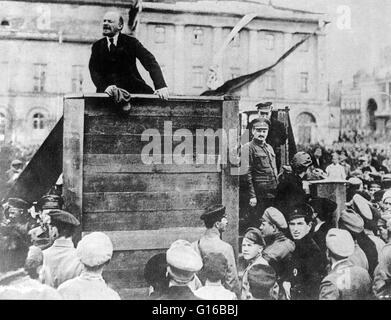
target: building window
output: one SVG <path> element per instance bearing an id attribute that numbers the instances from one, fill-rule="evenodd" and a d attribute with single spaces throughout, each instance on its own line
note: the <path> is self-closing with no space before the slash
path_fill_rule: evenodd
<path id="1" fill-rule="evenodd" d="M 0 113 L 0 142 L 4 142 L 5 141 L 5 137 L 7 122 L 7 120 L 4 114 L 5 113 Z"/>
<path id="2" fill-rule="evenodd" d="M 268 91 L 274 91 L 276 87 L 275 85 L 276 79 L 274 71 L 269 71 L 265 76 L 265 89 Z"/>
<path id="3" fill-rule="evenodd" d="M 234 37 L 232 41 L 232 43 L 233 47 L 240 47 L 240 35 L 238 32 Z"/>
<path id="4" fill-rule="evenodd" d="M 45 87 L 46 75 L 46 69 L 47 65 L 45 64 L 36 63 L 38 64 L 34 64 L 34 92 L 40 92 L 44 91 Z"/>
<path id="5" fill-rule="evenodd" d="M 307 72 L 304 72 L 300 73 L 300 91 L 304 93 L 308 92 L 308 82 L 309 76 Z"/>
<path id="6" fill-rule="evenodd" d="M 203 30 L 200 28 L 198 27 L 194 29 L 193 34 L 193 44 L 199 45 L 203 45 L 203 36 L 204 38 Z"/>
<path id="7" fill-rule="evenodd" d="M 165 43 L 166 41 L 166 30 L 164 26 L 156 26 L 155 29 L 155 35 L 154 37 L 155 43 Z"/>
<path id="8" fill-rule="evenodd" d="M 83 66 L 79 65 L 73 65 L 72 68 L 72 92 L 79 93 L 77 92 L 82 92 L 83 82 L 83 76 L 82 72 Z"/>
<path id="9" fill-rule="evenodd" d="M 41 113 L 35 113 L 33 116 L 33 129 L 36 130 L 40 130 L 44 129 L 44 115 Z"/>
<path id="10" fill-rule="evenodd" d="M 201 66 L 193 66 L 192 74 L 193 78 L 193 88 L 195 88 L 202 89 L 204 86 L 204 78 L 203 67 Z"/>
<path id="11" fill-rule="evenodd" d="M 267 34 L 265 37 L 265 46 L 267 50 L 273 50 L 275 46 L 275 39 L 274 35 L 271 34 Z"/>

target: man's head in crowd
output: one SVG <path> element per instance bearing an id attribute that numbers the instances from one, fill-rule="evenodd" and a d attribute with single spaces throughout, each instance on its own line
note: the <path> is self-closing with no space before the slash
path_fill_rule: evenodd
<path id="1" fill-rule="evenodd" d="M 251 227 L 247 229 L 242 242 L 242 252 L 243 256 L 246 261 L 251 261 L 262 253 L 262 251 L 266 244 L 259 229 Z"/>
<path id="2" fill-rule="evenodd" d="M 4 206 L 4 217 L 10 222 L 18 223 L 22 223 L 26 221 L 27 220 L 28 210 L 31 206 L 31 204 L 19 198 L 9 198 L 7 202 Z"/>
<path id="3" fill-rule="evenodd" d="M 318 158 L 322 157 L 322 149 L 319 147 L 317 147 L 314 151 L 314 155 L 317 159 Z"/>
<path id="4" fill-rule="evenodd" d="M 300 176 L 304 176 L 308 168 L 311 166 L 312 162 L 310 155 L 308 153 L 300 151 L 294 155 L 292 160 L 291 162 L 291 166 L 293 170 L 296 174 Z"/>
<path id="5" fill-rule="evenodd" d="M 390 212 L 391 214 L 391 191 L 389 190 L 385 192 L 382 198 L 382 202 L 381 206 L 385 212 Z"/>
<path id="6" fill-rule="evenodd" d="M 373 197 L 375 193 L 376 192 L 381 190 L 381 187 L 379 183 L 373 182 L 371 184 L 370 182 L 369 188 L 369 192 L 371 195 Z"/>
<path id="7" fill-rule="evenodd" d="M 205 213 L 200 216 L 201 220 L 203 220 L 205 225 L 207 229 L 211 229 L 214 228 L 220 232 L 223 233 L 221 232 L 227 231 L 226 230 L 228 223 L 227 215 L 225 206 L 217 204 L 207 208 Z"/>
<path id="8" fill-rule="evenodd" d="M 222 253 L 217 253 L 211 252 L 203 257 L 203 268 L 201 271 L 206 280 L 213 283 L 218 283 L 225 279 L 226 273 L 228 269 L 228 261 Z"/>
<path id="9" fill-rule="evenodd" d="M 309 201 L 309 205 L 313 208 L 316 219 L 327 223 L 331 223 L 333 219 L 333 214 L 337 208 L 337 203 L 327 198 L 326 198 L 316 197 L 318 198 L 314 198 Z"/>
<path id="10" fill-rule="evenodd" d="M 62 238 L 60 237 L 68 238 L 72 237 L 77 227 L 80 223 L 73 215 L 68 212 L 59 209 L 55 209 L 48 212 L 49 217 L 50 215 L 51 234 L 50 236 L 54 238 Z"/>
<path id="11" fill-rule="evenodd" d="M 30 244 L 30 238 L 27 232 L 27 227 L 17 224 L 12 224 L 0 227 L 0 273 L 4 273 L 10 271 L 14 271 L 24 267 Z"/>
<path id="12" fill-rule="evenodd" d="M 272 300 L 277 299 L 278 293 L 278 288 L 276 291 L 276 287 L 277 276 L 273 268 L 267 265 L 260 264 L 256 264 L 249 270 L 248 274 L 249 290 L 253 300 Z"/>
<path id="13" fill-rule="evenodd" d="M 268 207 L 265 211 L 261 219 L 261 223 L 259 228 L 263 237 L 266 239 L 271 238 L 280 232 L 286 229 L 287 228 L 287 224 L 283 214 L 277 209 L 273 207 Z"/>
<path id="14" fill-rule="evenodd" d="M 147 282 L 150 286 L 149 295 L 155 292 L 157 294 L 163 294 L 168 288 L 167 267 L 166 252 L 160 253 L 153 256 L 148 260 L 145 266 L 144 273 L 144 277 Z"/>
<path id="15" fill-rule="evenodd" d="M 300 204 L 295 207 L 290 214 L 288 218 L 288 224 L 290 232 L 292 236 L 293 240 L 297 241 L 305 237 L 311 230 L 313 222 L 313 211 L 311 207 L 307 204 Z"/>
<path id="16" fill-rule="evenodd" d="M 333 228 L 328 231 L 326 236 L 326 240 L 327 252 L 326 253 L 329 260 L 333 263 L 347 258 L 353 254 L 355 248 L 355 244 L 353 239 L 351 235 L 348 231 L 334 228 Z"/>
<path id="17" fill-rule="evenodd" d="M 270 125 L 270 121 L 262 118 L 263 119 L 256 119 L 253 123 L 252 132 L 254 139 L 259 141 L 261 142 L 265 142 L 269 132 Z"/>
<path id="18" fill-rule="evenodd" d="M 102 32 L 103 36 L 109 37 L 113 37 L 121 32 L 121 31 L 123 27 L 124 23 L 123 19 L 119 13 L 115 11 L 109 11 L 104 15 L 103 20 L 103 28 Z"/>
<path id="19" fill-rule="evenodd" d="M 23 162 L 19 160 L 13 160 L 11 163 L 11 168 L 17 171 L 21 172 L 23 168 Z"/>
<path id="20" fill-rule="evenodd" d="M 333 153 L 332 156 L 332 163 L 336 165 L 337 164 L 339 164 L 339 157 L 338 153 Z"/>
<path id="21" fill-rule="evenodd" d="M 379 218 L 377 222 L 377 233 L 380 238 L 385 242 L 387 243 L 388 241 L 388 235 L 387 220 L 383 218 Z"/>
<path id="22" fill-rule="evenodd" d="M 272 107 L 272 102 L 267 102 L 263 103 L 259 103 L 256 105 L 258 112 L 259 118 L 261 118 L 269 120 L 271 119 Z"/>

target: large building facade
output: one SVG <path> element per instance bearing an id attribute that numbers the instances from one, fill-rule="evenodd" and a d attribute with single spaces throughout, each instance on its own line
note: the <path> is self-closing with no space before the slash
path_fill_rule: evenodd
<path id="1" fill-rule="evenodd" d="M 0 142 L 12 142 L 25 145 L 41 143 L 62 115 L 62 99 L 65 94 L 79 92 L 94 92 L 95 88 L 90 78 L 88 67 L 91 44 L 101 36 L 101 20 L 107 10 L 118 9 L 127 17 L 130 1 L 76 0 L 46 0 L 42 1 L 1 1 L 0 9 Z M 224 81 L 271 65 L 289 48 L 304 36 L 315 31 L 325 18 L 322 14 L 276 7 L 265 1 L 144 1 L 136 36 L 155 56 L 162 67 L 171 95 L 198 95 L 207 89 L 208 72 L 215 54 L 230 31 L 246 13 L 254 13 L 258 16 L 245 26 L 230 44 L 223 55 L 222 70 Z M 261 101 L 273 101 L 275 107 L 282 108 L 289 106 L 296 142 L 307 143 L 321 141 L 330 142 L 338 137 L 338 123 L 334 123 L 330 104 L 327 99 L 325 30 L 320 29 L 317 33 L 274 69 L 234 94 L 241 95 L 240 107 L 242 111 L 254 109 L 255 104 Z M 152 84 L 147 73 L 140 65 L 141 73 L 148 83 Z"/>

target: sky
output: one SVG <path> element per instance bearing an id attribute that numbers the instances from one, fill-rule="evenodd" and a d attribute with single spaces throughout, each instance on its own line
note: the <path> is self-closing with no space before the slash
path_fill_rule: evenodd
<path id="1" fill-rule="evenodd" d="M 272 4 L 319 12 L 323 12 L 327 14 L 328 18 L 331 22 L 327 27 L 327 55 L 328 77 L 331 83 L 341 80 L 347 81 L 351 80 L 353 74 L 360 69 L 371 71 L 373 67 L 379 64 L 381 49 L 386 46 L 391 46 L 391 0 L 272 0 Z M 351 19 L 350 28 L 348 23 L 343 24 L 343 18 L 348 16 L 349 10 Z"/>

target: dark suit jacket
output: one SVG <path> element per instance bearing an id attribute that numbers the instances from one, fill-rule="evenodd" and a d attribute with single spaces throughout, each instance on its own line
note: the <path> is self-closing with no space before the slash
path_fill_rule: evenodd
<path id="1" fill-rule="evenodd" d="M 92 46 L 92 52 L 89 63 L 89 67 L 92 80 L 97 88 L 97 92 L 103 92 L 110 85 L 115 85 L 126 90 L 131 93 L 153 93 L 153 90 L 144 81 L 141 77 L 136 66 L 136 57 L 149 73 L 154 83 L 155 89 L 166 87 L 163 75 L 159 65 L 155 58 L 136 38 L 119 33 L 117 44 L 113 52 L 109 52 L 107 38 L 105 37 L 95 42 Z"/>

